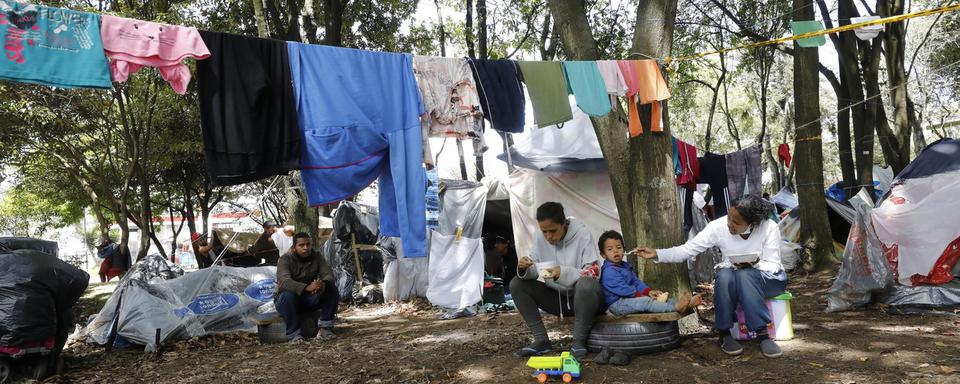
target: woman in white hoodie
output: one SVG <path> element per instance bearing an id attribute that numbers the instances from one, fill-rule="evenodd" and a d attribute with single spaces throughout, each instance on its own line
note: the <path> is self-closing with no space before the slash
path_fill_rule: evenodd
<path id="1" fill-rule="evenodd" d="M 539 355 L 550 352 L 552 348 L 539 309 L 555 315 L 576 316 L 571 354 L 577 358 L 587 355 L 586 341 L 596 316 L 601 309 L 603 298 L 599 282 L 595 277 L 581 276 L 583 268 L 599 260 L 593 236 L 579 219 L 565 216 L 562 204 L 549 202 L 538 207 L 536 216 L 542 236 L 536 238 L 530 255 L 519 257 L 517 277 L 510 282 L 510 290 L 517 308 L 534 337 L 533 343 L 514 354 L 521 357 Z"/>
<path id="2" fill-rule="evenodd" d="M 731 355 L 739 355 L 743 350 L 741 346 L 730 334 L 735 317 L 735 309 L 738 304 L 742 307 L 748 329 L 757 333 L 761 351 L 764 356 L 772 358 L 782 356 L 782 349 L 767 335 L 767 325 L 772 321 L 764 300 L 782 294 L 787 286 L 787 276 L 781 263 L 780 253 L 781 237 L 778 225 L 769 218 L 773 210 L 773 205 L 757 196 L 746 195 L 732 200 L 728 215 L 710 222 L 703 231 L 682 245 L 666 249 L 636 248 L 640 257 L 663 263 L 683 262 L 714 246 L 720 249 L 722 260 L 714 267 L 717 271 L 714 296 L 716 318 L 714 327 L 720 335 L 719 342 L 722 351 Z"/>

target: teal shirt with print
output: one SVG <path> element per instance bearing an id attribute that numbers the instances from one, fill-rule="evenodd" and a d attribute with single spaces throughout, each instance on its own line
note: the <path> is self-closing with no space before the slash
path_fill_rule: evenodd
<path id="1" fill-rule="evenodd" d="M 100 34 L 100 16 L 96 14 L 46 6 L 22 3 L 10 0 L 0 0 L 0 30 L 4 43 L 3 47 L 4 53 L 0 61 L 0 78 L 20 82 L 32 83 L 64 88 L 112 88 L 110 73 Z"/>

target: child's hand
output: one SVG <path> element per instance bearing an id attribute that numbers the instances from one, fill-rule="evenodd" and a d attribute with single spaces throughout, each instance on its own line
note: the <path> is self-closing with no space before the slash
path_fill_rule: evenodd
<path id="1" fill-rule="evenodd" d="M 650 292 L 649 290 L 648 296 L 655 299 L 664 293 L 665 292 L 655 290 L 651 290 Z"/>

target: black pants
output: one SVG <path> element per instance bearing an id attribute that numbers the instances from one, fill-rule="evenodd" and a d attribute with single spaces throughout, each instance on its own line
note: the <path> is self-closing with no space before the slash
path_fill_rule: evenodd
<path id="1" fill-rule="evenodd" d="M 539 310 L 556 315 L 575 316 L 573 337 L 575 346 L 584 346 L 587 338 L 597 315 L 603 310 L 603 302 L 602 289 L 598 280 L 590 277 L 581 277 L 576 283 L 573 292 L 569 294 L 559 293 L 542 282 L 535 280 L 522 279 L 518 277 L 511 280 L 510 287 L 514 302 L 517 308 L 534 337 L 535 341 L 548 340 L 545 328 Z"/>

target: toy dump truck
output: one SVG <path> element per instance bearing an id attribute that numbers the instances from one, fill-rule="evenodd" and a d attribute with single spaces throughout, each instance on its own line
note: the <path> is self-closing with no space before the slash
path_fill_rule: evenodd
<path id="1" fill-rule="evenodd" d="M 563 383 L 569 383 L 575 378 L 580 378 L 581 364 L 568 352 L 564 352 L 559 356 L 537 356 L 529 358 L 527 365 L 535 369 L 533 376 L 541 383 L 546 382 L 550 376 L 561 376 Z"/>

